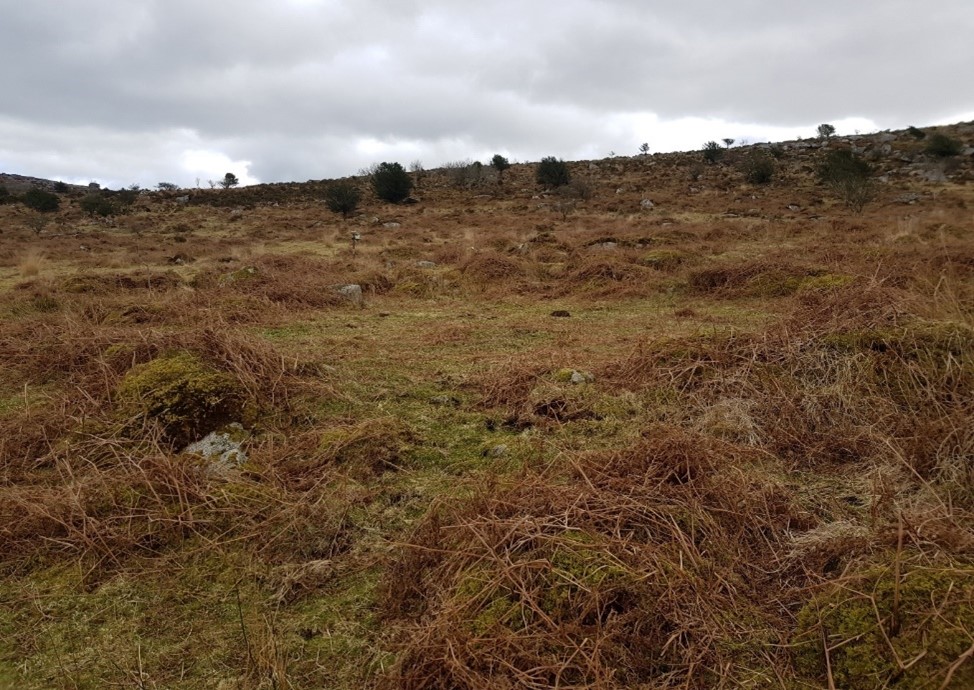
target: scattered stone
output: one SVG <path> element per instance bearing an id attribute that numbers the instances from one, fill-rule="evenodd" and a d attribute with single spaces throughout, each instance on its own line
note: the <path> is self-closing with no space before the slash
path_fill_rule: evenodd
<path id="1" fill-rule="evenodd" d="M 226 283 L 232 283 L 250 279 L 258 274 L 258 269 L 253 266 L 246 266 L 230 273 L 226 274 L 221 278 L 221 282 Z"/>
<path id="2" fill-rule="evenodd" d="M 200 440 L 190 444 L 184 449 L 183 453 L 198 455 L 211 462 L 213 467 L 219 469 L 227 469 L 241 465 L 247 461 L 247 456 L 242 447 L 250 435 L 240 423 L 231 423 L 222 429 L 208 434 Z"/>
<path id="3" fill-rule="evenodd" d="M 410 196 L 401 202 L 402 204 L 411 205 L 420 203 L 420 199 L 418 197 L 414 197 Z"/>
<path id="4" fill-rule="evenodd" d="M 440 395 L 429 398 L 429 403 L 433 405 L 458 407 L 461 403 L 459 399 L 453 396 L 444 395 Z"/>
<path id="5" fill-rule="evenodd" d="M 507 455 L 508 451 L 508 446 L 504 444 L 499 444 L 483 451 L 481 456 L 486 457 L 498 458 Z"/>
<path id="6" fill-rule="evenodd" d="M 571 317 L 570 311 L 564 310 L 555 310 L 550 313 L 550 317 L 561 318 L 567 318 Z"/>
<path id="7" fill-rule="evenodd" d="M 240 218 L 244 215 L 244 210 L 238 207 L 231 210 L 230 215 L 231 219 Z"/>
<path id="8" fill-rule="evenodd" d="M 913 205 L 914 204 L 921 199 L 921 195 L 917 193 L 905 193 L 896 198 L 897 203 Z"/>
<path id="9" fill-rule="evenodd" d="M 416 265 L 418 268 L 427 269 L 431 269 L 437 266 L 436 262 L 427 260 L 417 261 Z"/>
<path id="10" fill-rule="evenodd" d="M 794 204 L 788 204 L 787 209 L 793 212 L 797 212 L 800 211 L 800 207 L 798 205 Z"/>
<path id="11" fill-rule="evenodd" d="M 362 287 L 357 284 L 348 284 L 337 287 L 337 292 L 351 302 L 355 304 L 362 304 L 364 299 Z"/>
<path id="12" fill-rule="evenodd" d="M 185 196 L 180 196 L 175 198 L 175 202 L 180 205 L 184 205 L 188 204 L 190 197 L 187 195 L 183 195 Z"/>
<path id="13" fill-rule="evenodd" d="M 654 208 L 656 204 L 649 199 L 643 199 L 640 203 L 640 207 L 645 210 L 650 210 Z"/>
<path id="14" fill-rule="evenodd" d="M 393 229 L 402 227 L 401 226 L 401 224 L 397 222 L 385 222 L 387 223 L 383 223 L 383 227 Z"/>
<path id="15" fill-rule="evenodd" d="M 613 241 L 603 241 L 605 242 L 600 242 L 590 245 L 590 248 L 594 250 L 613 250 L 617 248 L 617 242 Z"/>

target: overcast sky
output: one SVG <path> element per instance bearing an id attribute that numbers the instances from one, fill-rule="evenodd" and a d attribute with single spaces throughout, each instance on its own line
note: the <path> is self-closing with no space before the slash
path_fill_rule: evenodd
<path id="1" fill-rule="evenodd" d="M 376 161 L 421 161 L 428 169 L 452 160 L 488 158 L 498 152 L 521 162 L 552 155 L 572 160 L 635 154 L 643 141 L 654 151 L 698 149 L 706 140 L 728 137 L 753 142 L 811 136 L 818 123 L 831 122 L 843 134 L 974 119 L 974 0 L 814 0 L 684 0 L 666 3 L 643 0 L 0 0 L 0 171 L 82 183 L 94 180 L 113 187 L 171 181 L 187 188 L 233 171 L 245 183 L 318 179 L 347 176 Z"/>

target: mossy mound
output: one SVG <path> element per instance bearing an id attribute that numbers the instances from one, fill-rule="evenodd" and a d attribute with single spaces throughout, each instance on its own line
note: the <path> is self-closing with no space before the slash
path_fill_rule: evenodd
<path id="1" fill-rule="evenodd" d="M 898 592 L 892 570 L 870 572 L 855 581 L 843 583 L 811 600 L 799 613 L 796 637 L 796 667 L 800 674 L 825 686 L 830 667 L 835 686 L 849 690 L 866 690 L 894 686 L 902 690 L 974 687 L 974 660 L 963 657 L 971 646 L 971 636 L 974 626 L 974 570 L 917 570 L 901 575 Z M 823 640 L 829 650 L 827 660 Z"/>
<path id="2" fill-rule="evenodd" d="M 117 399 L 125 412 L 143 420 L 152 420 L 161 425 L 166 439 L 176 445 L 184 445 L 231 422 L 243 420 L 245 409 L 245 394 L 239 382 L 229 374 L 216 370 L 191 353 L 177 352 L 134 367 L 125 376 L 117 390 Z"/>

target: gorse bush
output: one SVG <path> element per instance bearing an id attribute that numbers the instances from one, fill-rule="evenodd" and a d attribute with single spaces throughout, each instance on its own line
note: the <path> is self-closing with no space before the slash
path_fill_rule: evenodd
<path id="1" fill-rule="evenodd" d="M 361 200 L 362 193 L 358 186 L 347 180 L 340 180 L 329 185 L 325 192 L 325 202 L 331 212 L 341 213 L 343 217 L 347 217 L 356 210 Z"/>
<path id="2" fill-rule="evenodd" d="M 567 165 L 563 160 L 551 156 L 543 158 L 538 165 L 536 172 L 536 180 L 538 184 L 550 188 L 555 188 L 560 187 L 569 183 L 571 178 Z"/>
<path id="3" fill-rule="evenodd" d="M 950 157 L 959 155 L 963 149 L 962 143 L 958 140 L 941 133 L 934 133 L 929 138 L 927 145 L 925 149 L 927 153 L 939 157 Z"/>
<path id="4" fill-rule="evenodd" d="M 60 200 L 56 194 L 39 189 L 34 188 L 29 190 L 24 194 L 23 201 L 27 207 L 40 212 L 53 212 L 58 210 L 60 204 Z"/>
<path id="5" fill-rule="evenodd" d="M 398 161 L 393 163 L 383 162 L 370 168 L 371 183 L 374 191 L 380 199 L 393 203 L 398 203 L 409 197 L 413 187 L 412 178 Z"/>

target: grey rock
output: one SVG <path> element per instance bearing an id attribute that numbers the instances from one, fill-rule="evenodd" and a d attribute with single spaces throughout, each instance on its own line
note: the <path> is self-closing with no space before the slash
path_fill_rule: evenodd
<path id="1" fill-rule="evenodd" d="M 184 449 L 183 453 L 198 455 L 211 462 L 212 466 L 217 469 L 226 469 L 241 465 L 247 461 L 247 456 L 243 449 L 243 445 L 249 437 L 249 433 L 238 423 L 232 423 L 222 430 L 212 432 L 196 442 L 190 444 Z"/>
<path id="2" fill-rule="evenodd" d="M 896 203 L 909 204 L 914 204 L 921 199 L 921 195 L 917 193 L 905 193 L 896 198 Z"/>
<path id="3" fill-rule="evenodd" d="M 797 212 L 800 211 L 800 207 L 798 205 L 794 204 L 788 204 L 787 209 L 793 212 Z"/>
<path id="4" fill-rule="evenodd" d="M 419 268 L 426 269 L 431 269 L 436 267 L 438 265 L 433 261 L 424 260 L 416 262 L 416 266 Z"/>
<path id="5" fill-rule="evenodd" d="M 487 449 L 485 449 L 482 454 L 485 457 L 489 457 L 498 458 L 507 455 L 508 451 L 508 446 L 504 444 L 499 444 Z"/>
<path id="6" fill-rule="evenodd" d="M 392 229 L 401 227 L 401 224 L 397 222 L 385 222 L 387 223 L 383 223 L 383 227 Z"/>
<path id="7" fill-rule="evenodd" d="M 449 406 L 456 407 L 460 405 L 461 401 L 456 397 L 445 395 L 440 395 L 429 398 L 429 403 L 433 405 L 444 406 Z"/>
<path id="8" fill-rule="evenodd" d="M 591 249 L 596 250 L 613 250 L 617 248 L 617 243 L 613 241 L 606 241 L 591 245 Z"/>
<path id="9" fill-rule="evenodd" d="M 640 203 L 640 207 L 645 210 L 649 210 L 654 208 L 656 204 L 649 199 L 643 199 Z"/>
<path id="10" fill-rule="evenodd" d="M 572 384 L 577 385 L 594 382 L 595 378 L 592 374 L 575 370 L 573 370 L 569 379 Z"/>
<path id="11" fill-rule="evenodd" d="M 190 197 L 187 195 L 183 195 L 185 196 L 180 196 L 175 198 L 175 202 L 180 205 L 183 205 L 188 204 Z"/>
<path id="12" fill-rule="evenodd" d="M 362 304 L 364 297 L 362 287 L 357 284 L 348 284 L 337 287 L 337 292 L 349 301 L 355 304 Z"/>

